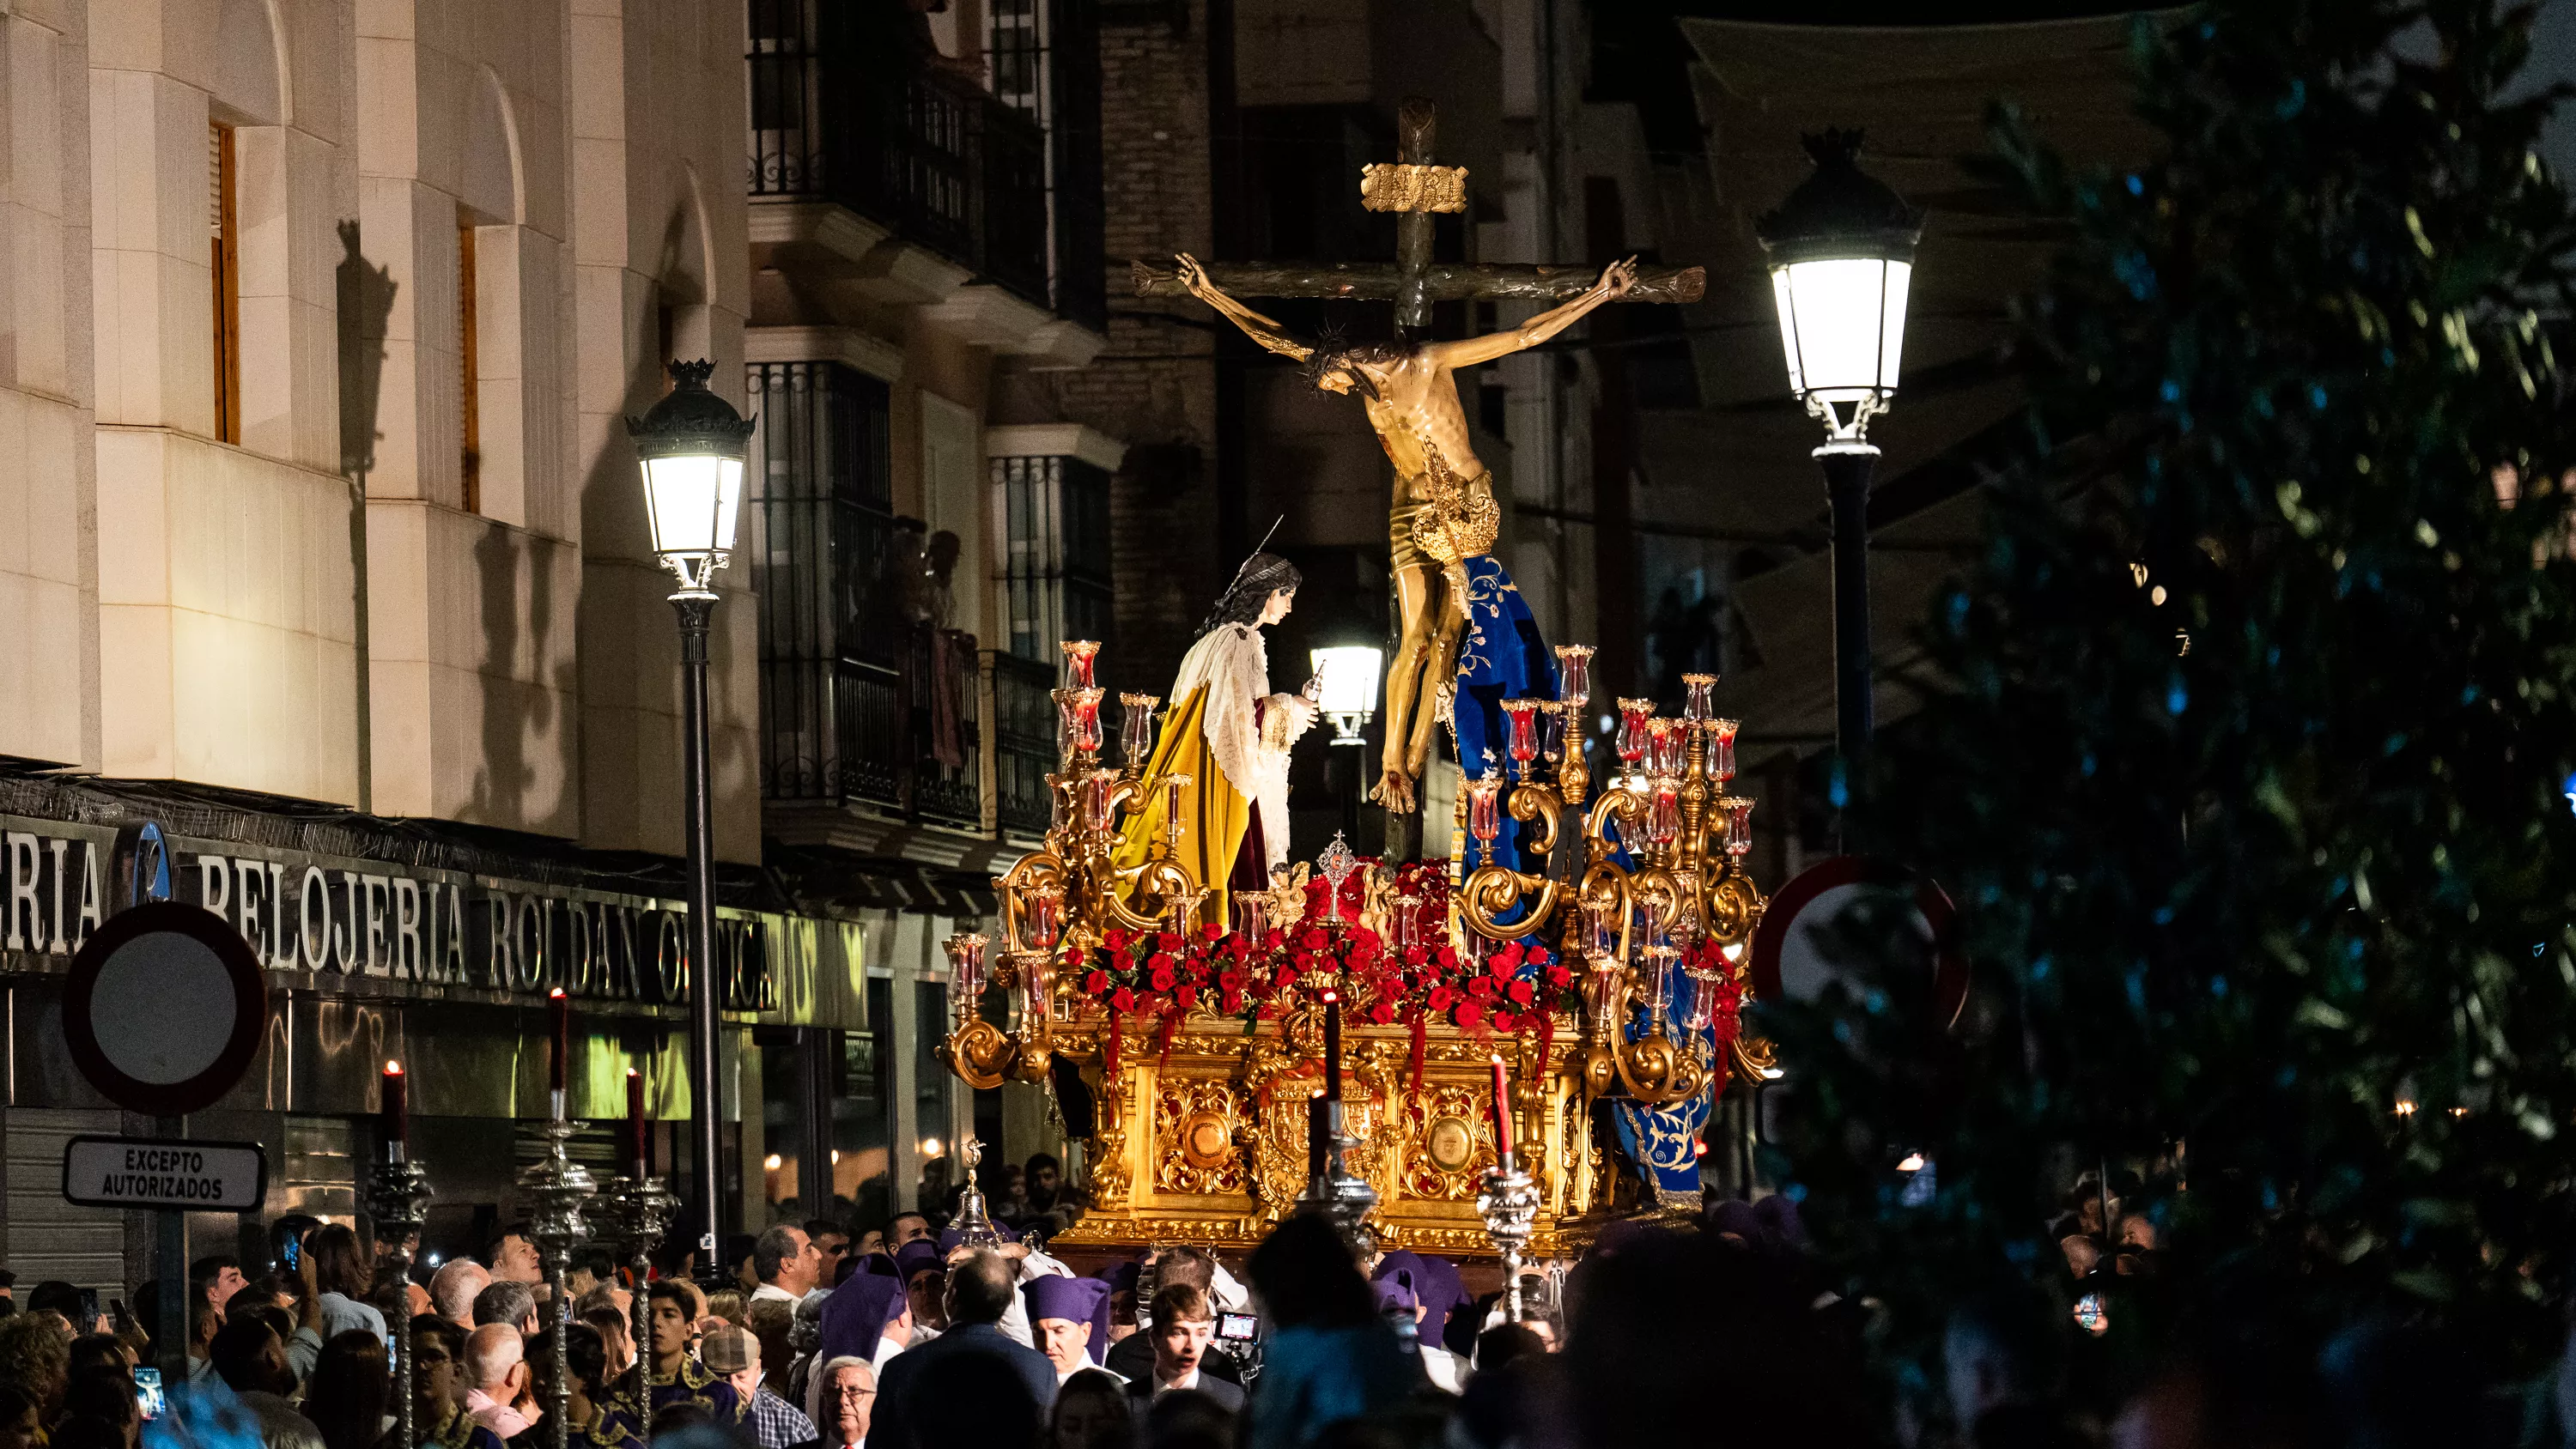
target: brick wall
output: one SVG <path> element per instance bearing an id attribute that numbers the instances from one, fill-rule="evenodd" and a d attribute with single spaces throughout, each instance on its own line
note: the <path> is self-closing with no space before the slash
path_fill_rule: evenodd
<path id="1" fill-rule="evenodd" d="M 1051 376 L 1058 417 L 1092 426 L 1131 445 L 1112 492 L 1116 646 L 1101 662 L 1104 685 L 1164 693 L 1195 628 L 1237 561 L 1214 558 L 1218 519 L 1213 480 L 1217 436 L 1215 378 L 1207 309 L 1195 302 L 1146 302 L 1131 295 L 1129 260 L 1183 251 L 1207 257 L 1212 238 L 1206 0 L 1189 0 L 1188 23 L 1177 32 L 1168 22 L 1104 23 L 1101 35 L 1106 251 L 1110 268 L 1109 345 L 1093 366 Z"/>

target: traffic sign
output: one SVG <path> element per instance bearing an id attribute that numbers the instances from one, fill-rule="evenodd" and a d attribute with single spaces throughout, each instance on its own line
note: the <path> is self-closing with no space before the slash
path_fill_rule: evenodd
<path id="1" fill-rule="evenodd" d="M 82 1075 L 112 1101 L 133 1111 L 174 1118 L 208 1108 L 238 1083 L 255 1055 L 268 1025 L 266 984 L 257 958 L 245 941 L 220 918 L 198 906 L 149 900 L 110 916 L 75 955 L 65 983 L 63 1021 L 66 1048 Z"/>
<path id="2" fill-rule="evenodd" d="M 1955 1023 L 1965 1003 L 1969 974 L 1968 958 L 1958 944 L 1954 905 L 1937 883 L 1890 861 L 1861 855 L 1839 855 L 1812 865 L 1781 887 L 1769 900 L 1753 942 L 1748 975 L 1756 999 L 1815 1000 L 1827 982 L 1846 973 L 1814 943 L 1811 932 L 1828 924 L 1863 892 L 1875 890 L 1908 898 L 1921 954 L 1917 968 L 1931 977 L 1933 1027 L 1945 1030 Z"/>
<path id="3" fill-rule="evenodd" d="M 66 1144 L 61 1192 L 66 1200 L 78 1205 L 118 1208 L 165 1208 L 192 1211 L 257 1211 L 265 1202 L 265 1157 L 259 1144 L 77 1135 Z"/>

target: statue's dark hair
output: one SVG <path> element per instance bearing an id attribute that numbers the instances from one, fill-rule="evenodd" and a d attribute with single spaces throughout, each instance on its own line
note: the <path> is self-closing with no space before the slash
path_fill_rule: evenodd
<path id="1" fill-rule="evenodd" d="M 1245 561 L 1232 583 L 1227 587 L 1193 637 L 1202 637 L 1223 625 L 1256 623 L 1273 592 L 1296 589 L 1303 580 L 1299 570 L 1286 559 L 1267 552 L 1257 552 Z"/>
<path id="2" fill-rule="evenodd" d="M 1404 361 L 1420 351 L 1416 345 L 1400 341 L 1347 342 L 1337 331 L 1327 330 L 1316 342 L 1301 367 L 1301 373 L 1309 383 L 1318 387 L 1336 371 L 1348 371 L 1355 384 L 1372 397 L 1377 397 L 1375 385 L 1352 364 L 1383 364 Z"/>

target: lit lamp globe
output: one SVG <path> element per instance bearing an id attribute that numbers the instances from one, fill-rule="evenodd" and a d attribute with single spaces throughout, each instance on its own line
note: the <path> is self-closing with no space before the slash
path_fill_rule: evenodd
<path id="1" fill-rule="evenodd" d="M 1924 214 L 1857 166 L 1861 132 L 1830 129 L 1802 140 L 1816 168 L 1777 208 L 1759 219 L 1755 230 L 1768 260 L 1791 388 L 1836 442 L 1859 442 L 1871 416 L 1887 409 L 1897 388 L 1911 270 Z"/>
<path id="2" fill-rule="evenodd" d="M 639 459 L 654 553 L 679 579 L 684 593 L 705 595 L 712 572 L 725 566 L 733 546 L 741 498 L 747 439 L 754 426 L 705 384 L 715 368 L 711 360 L 669 364 L 674 388 L 641 417 L 626 420 Z"/>
<path id="3" fill-rule="evenodd" d="M 1350 645 L 1314 649 L 1310 652 L 1311 664 L 1319 684 L 1317 707 L 1335 724 L 1335 745 L 1360 745 L 1364 742 L 1359 731 L 1374 714 L 1385 652 L 1376 646 Z"/>

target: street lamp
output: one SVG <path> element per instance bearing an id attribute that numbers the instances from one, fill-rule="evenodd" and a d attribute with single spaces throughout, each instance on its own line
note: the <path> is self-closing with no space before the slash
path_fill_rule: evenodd
<path id="1" fill-rule="evenodd" d="M 1351 746 L 1350 785 L 1343 795 L 1344 839 L 1356 840 L 1358 833 L 1358 803 L 1366 778 L 1363 756 L 1357 751 L 1366 744 L 1361 731 L 1373 715 L 1382 672 L 1384 651 L 1375 645 L 1350 645 L 1312 649 L 1309 658 L 1319 687 L 1316 703 L 1335 728 L 1332 746 Z"/>
<path id="2" fill-rule="evenodd" d="M 716 596 L 709 587 L 712 574 L 727 564 L 739 515 L 746 445 L 753 424 L 705 386 L 716 364 L 703 361 L 670 363 L 673 388 L 642 417 L 625 420 L 639 459 L 654 554 L 681 584 L 671 596 L 680 631 L 684 741 L 684 819 L 687 866 L 688 957 L 691 981 L 692 1127 L 703 1222 L 699 1256 L 702 1273 L 712 1273 L 721 1236 L 717 1032 L 720 987 L 715 972 L 710 740 L 708 710 L 708 632 Z"/>
<path id="3" fill-rule="evenodd" d="M 1868 420 L 1889 407 L 1897 386 L 1911 269 L 1924 214 L 1857 166 L 1860 132 L 1832 130 L 1803 138 L 1816 170 L 1755 226 L 1769 263 L 1791 389 L 1827 429 L 1827 441 L 1813 452 L 1826 474 L 1831 513 L 1838 753 L 1848 762 L 1865 749 L 1872 729 L 1866 505 L 1877 449 L 1864 440 Z"/>

